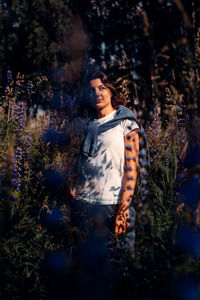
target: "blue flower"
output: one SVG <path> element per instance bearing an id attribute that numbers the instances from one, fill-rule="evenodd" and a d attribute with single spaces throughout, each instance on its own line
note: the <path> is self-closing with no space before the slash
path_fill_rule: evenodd
<path id="1" fill-rule="evenodd" d="M 187 253 L 193 257 L 198 257 L 200 254 L 200 232 L 196 230 L 191 227 L 187 226 L 182 226 L 178 228 L 176 235 L 176 244 L 178 248 Z"/>
<path id="2" fill-rule="evenodd" d="M 69 261 L 68 257 L 65 252 L 62 252 L 58 250 L 58 251 L 55 252 L 47 256 L 44 262 L 44 266 L 48 273 L 53 273 L 55 276 L 55 274 L 60 273 L 58 274 L 64 273 L 68 271 L 69 263 Z"/>

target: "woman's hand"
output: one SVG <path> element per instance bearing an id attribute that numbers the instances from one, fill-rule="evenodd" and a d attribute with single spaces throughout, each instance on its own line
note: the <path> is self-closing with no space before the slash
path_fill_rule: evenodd
<path id="1" fill-rule="evenodd" d="M 126 234 L 126 232 L 130 225 L 130 218 L 129 213 L 129 209 L 128 207 L 125 211 L 119 210 L 116 216 L 115 223 L 115 234 L 121 235 L 122 234 Z"/>

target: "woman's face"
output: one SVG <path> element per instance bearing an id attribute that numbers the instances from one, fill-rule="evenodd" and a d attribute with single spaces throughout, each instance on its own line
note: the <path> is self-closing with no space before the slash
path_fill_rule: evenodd
<path id="1" fill-rule="evenodd" d="M 111 99 L 112 95 L 110 89 L 106 87 L 103 83 L 100 78 L 98 78 L 90 81 L 89 92 L 89 99 L 91 106 L 97 110 L 101 110 L 105 108 L 112 108 Z"/>

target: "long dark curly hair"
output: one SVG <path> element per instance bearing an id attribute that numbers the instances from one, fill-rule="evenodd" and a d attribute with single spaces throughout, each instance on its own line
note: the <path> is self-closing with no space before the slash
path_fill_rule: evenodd
<path id="1" fill-rule="evenodd" d="M 96 71 L 98 72 L 91 73 L 84 78 L 83 79 L 81 86 L 81 90 L 79 102 L 79 111 L 82 116 L 87 115 L 90 117 L 92 116 L 95 117 L 96 115 L 96 111 L 91 105 L 89 100 L 90 94 L 89 96 L 90 81 L 96 79 L 100 79 L 105 86 L 110 90 L 112 95 L 111 100 L 112 107 L 117 109 L 119 104 L 126 105 L 126 101 L 125 100 L 120 94 L 117 90 L 113 83 L 108 77 L 106 74 L 100 71 Z"/>

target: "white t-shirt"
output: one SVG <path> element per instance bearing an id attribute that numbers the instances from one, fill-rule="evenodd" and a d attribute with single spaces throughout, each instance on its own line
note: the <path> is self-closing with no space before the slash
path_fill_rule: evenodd
<path id="1" fill-rule="evenodd" d="M 122 182 L 124 173 L 125 159 L 125 155 L 124 136 L 134 129 L 139 128 L 136 122 L 131 120 L 125 119 L 118 125 L 98 135 L 97 146 L 97 150 L 93 157 L 89 157 L 81 164 L 81 174 L 76 182 L 74 190 L 75 194 L 75 199 L 92 203 L 97 203 L 105 205 L 116 204 L 120 202 L 122 187 Z M 89 122 L 89 127 L 98 126 L 105 123 L 114 118 L 116 114 L 116 109 L 102 118 L 93 120 Z"/>

